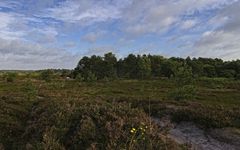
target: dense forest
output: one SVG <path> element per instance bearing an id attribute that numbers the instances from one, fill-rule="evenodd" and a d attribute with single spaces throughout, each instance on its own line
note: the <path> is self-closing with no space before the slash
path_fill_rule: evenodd
<path id="1" fill-rule="evenodd" d="M 230 61 L 224 61 L 220 59 L 204 58 L 193 58 L 187 57 L 186 59 L 173 57 L 169 58 L 164 58 L 163 56 L 155 55 L 138 55 L 130 54 L 126 57 L 118 60 L 115 55 L 111 53 L 106 53 L 103 57 L 94 55 L 90 57 L 83 57 L 79 62 L 77 66 L 72 73 L 73 77 L 85 80 L 92 79 L 102 79 L 106 78 L 111 79 L 117 78 L 140 79 L 145 79 L 157 77 L 165 77 L 170 78 L 175 76 L 180 69 L 191 71 L 192 77 L 220 77 L 240 79 L 240 60 Z"/>

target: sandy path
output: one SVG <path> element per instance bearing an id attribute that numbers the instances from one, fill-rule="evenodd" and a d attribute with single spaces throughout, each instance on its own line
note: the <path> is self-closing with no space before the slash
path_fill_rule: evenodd
<path id="1" fill-rule="evenodd" d="M 171 123 L 168 119 L 164 119 L 160 120 L 161 119 L 154 118 L 153 120 L 161 126 L 164 127 L 168 127 L 169 129 L 168 137 L 173 140 L 180 144 L 186 144 L 191 145 L 191 149 L 198 150 L 240 150 L 240 145 L 227 142 L 220 141 L 218 140 L 217 136 L 211 136 L 212 131 L 210 130 L 207 132 L 199 128 L 194 124 L 190 122 L 183 122 L 179 124 L 175 125 Z M 217 131 L 224 133 L 224 129 L 220 130 Z M 226 138 L 229 138 L 229 134 L 226 134 Z M 214 132 L 216 132 L 215 129 Z"/>

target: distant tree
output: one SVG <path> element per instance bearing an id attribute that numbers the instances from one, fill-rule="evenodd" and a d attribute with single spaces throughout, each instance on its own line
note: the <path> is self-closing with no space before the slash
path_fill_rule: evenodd
<path id="1" fill-rule="evenodd" d="M 126 78 L 127 77 L 126 72 L 126 66 L 125 62 L 121 59 L 117 62 L 116 66 L 117 70 L 117 76 L 121 78 Z"/>
<path id="2" fill-rule="evenodd" d="M 139 79 L 145 79 L 150 77 L 151 75 L 151 62 L 150 58 L 149 58 L 145 55 L 142 56 L 138 55 L 137 58 L 137 72 L 136 77 Z"/>
<path id="3" fill-rule="evenodd" d="M 124 68 L 125 75 L 126 77 L 131 78 L 136 78 L 137 70 L 137 57 L 135 55 L 131 54 L 130 54 L 122 61 L 124 61 L 124 65 L 125 69 Z"/>
<path id="4" fill-rule="evenodd" d="M 52 80 L 54 72 L 52 71 L 54 70 L 47 69 L 49 70 L 44 70 L 40 72 L 40 79 L 46 81 L 46 82 L 50 82 Z"/>
<path id="5" fill-rule="evenodd" d="M 62 70 L 61 71 L 61 75 L 59 75 L 63 78 L 67 78 L 66 77 L 70 76 L 71 72 L 70 70 L 64 69 Z"/>
<path id="6" fill-rule="evenodd" d="M 196 95 L 196 88 L 194 82 L 192 71 L 191 67 L 190 67 L 186 64 L 184 64 L 184 65 L 176 69 L 175 76 L 174 75 L 175 84 L 176 88 L 171 90 L 168 95 L 169 95 L 169 97 L 175 100 L 187 100 L 194 99 Z"/>
<path id="7" fill-rule="evenodd" d="M 78 74 L 82 74 L 80 75 L 84 77 L 84 79 L 87 79 L 89 75 L 90 74 L 95 74 L 93 75 L 99 79 L 100 79 L 104 77 L 104 72 L 103 67 L 104 67 L 103 63 L 103 59 L 99 56 L 94 55 L 89 58 L 90 57 L 83 57 L 79 62 L 76 68 L 74 69 L 73 74 L 74 78 L 76 78 Z M 91 73 L 89 73 L 90 71 Z"/>
<path id="8" fill-rule="evenodd" d="M 182 66 L 176 69 L 174 78 L 175 80 L 176 85 L 179 87 L 187 85 L 189 85 L 193 84 L 194 78 L 193 80 L 193 75 L 192 70 L 189 66 L 185 65 L 183 66 Z"/>
<path id="9" fill-rule="evenodd" d="M 216 77 L 216 71 L 214 66 L 207 64 L 203 66 L 203 71 L 205 76 L 210 77 Z"/>
<path id="10" fill-rule="evenodd" d="M 98 81 L 97 80 L 97 78 L 95 74 L 90 71 L 86 74 L 88 75 L 85 77 L 85 81 L 90 82 Z"/>
<path id="11" fill-rule="evenodd" d="M 79 73 L 79 74 L 76 75 L 75 79 L 80 82 L 84 81 L 85 80 L 83 76 Z"/>
<path id="12" fill-rule="evenodd" d="M 178 69 L 184 66 L 185 67 L 191 68 L 192 77 L 200 77 L 204 76 L 209 77 L 217 77 L 236 78 L 240 73 L 240 60 L 224 62 L 224 61 L 220 59 L 204 58 L 193 58 L 187 57 L 186 59 L 174 57 L 168 59 L 161 56 L 155 55 L 141 55 L 135 56 L 134 54 L 130 54 L 126 57 L 118 60 L 113 53 L 106 53 L 103 57 L 94 55 L 90 57 L 83 57 L 79 62 L 76 68 L 71 73 L 72 77 L 76 78 L 79 73 L 84 79 L 88 78 L 90 72 L 98 79 L 109 79 L 118 77 L 123 78 L 136 79 L 140 79 L 152 77 L 169 77 L 167 78 L 175 77 L 179 71 Z"/>
<path id="13" fill-rule="evenodd" d="M 166 59 L 162 56 L 161 56 L 153 55 L 155 56 L 148 55 L 148 58 L 150 58 L 151 64 L 151 72 L 152 76 L 156 77 L 160 77 L 162 76 L 162 72 L 161 68 L 163 64 L 163 61 Z"/>
<path id="14" fill-rule="evenodd" d="M 91 55 L 90 62 L 90 69 L 89 67 L 90 72 L 94 74 L 94 76 L 95 76 L 99 79 L 103 79 L 105 75 L 104 70 L 104 66 L 105 68 L 103 58 L 99 56 L 93 55 L 92 57 Z M 89 73 L 88 71 L 87 73 Z"/>
<path id="15" fill-rule="evenodd" d="M 240 74 L 237 74 L 235 78 L 238 80 L 240 80 Z"/>
<path id="16" fill-rule="evenodd" d="M 231 69 L 227 69 L 219 71 L 219 76 L 222 77 L 228 78 L 232 78 L 236 77 L 236 71 Z"/>
<path id="17" fill-rule="evenodd" d="M 173 60 L 166 60 L 164 61 L 163 62 L 161 68 L 162 75 L 169 78 L 174 76 L 176 71 L 176 70 L 180 65 L 179 63 Z"/>
<path id="18" fill-rule="evenodd" d="M 111 78 L 116 78 L 117 76 L 117 59 L 114 54 L 110 53 L 106 53 L 108 54 L 105 54 L 103 59 L 104 59 L 103 67 L 104 69 L 104 77 Z"/>
<path id="19" fill-rule="evenodd" d="M 202 62 L 199 61 L 195 58 L 194 57 L 191 61 L 190 57 L 187 57 L 186 60 L 186 64 L 192 68 L 192 72 L 194 77 L 199 77 L 203 76 L 203 66 Z"/>

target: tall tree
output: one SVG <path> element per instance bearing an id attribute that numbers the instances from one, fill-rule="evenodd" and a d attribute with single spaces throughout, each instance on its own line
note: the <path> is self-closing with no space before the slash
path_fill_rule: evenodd
<path id="1" fill-rule="evenodd" d="M 151 75 L 151 62 L 150 58 L 149 58 L 145 55 L 142 56 L 138 55 L 137 60 L 137 78 L 142 79 L 149 78 Z"/>
<path id="2" fill-rule="evenodd" d="M 117 59 L 114 54 L 110 53 L 108 53 L 104 55 L 104 65 L 103 63 L 104 67 L 103 65 L 104 69 L 103 67 L 104 71 L 104 76 L 110 78 L 116 78 L 117 76 L 117 65 L 116 67 L 117 63 Z"/>

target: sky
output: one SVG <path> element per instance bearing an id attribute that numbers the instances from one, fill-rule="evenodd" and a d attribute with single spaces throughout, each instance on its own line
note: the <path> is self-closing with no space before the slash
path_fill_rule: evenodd
<path id="1" fill-rule="evenodd" d="M 124 57 L 131 53 L 136 54 L 155 54 L 167 57 L 196 57 L 221 58 L 225 60 L 235 60 L 240 58 L 240 0 L 0 0 L 0 70 L 25 70 L 55 68 L 64 68 L 71 69 L 75 67 L 82 56 L 101 55 L 108 52 L 113 52 L 119 58 Z"/>

